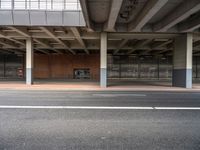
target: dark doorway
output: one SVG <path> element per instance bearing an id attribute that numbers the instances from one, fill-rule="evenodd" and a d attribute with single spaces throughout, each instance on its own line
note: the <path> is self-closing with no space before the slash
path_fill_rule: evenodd
<path id="1" fill-rule="evenodd" d="M 82 68 L 84 69 L 74 69 L 74 79 L 90 79 L 91 78 L 90 75 L 90 69 L 86 68 Z"/>

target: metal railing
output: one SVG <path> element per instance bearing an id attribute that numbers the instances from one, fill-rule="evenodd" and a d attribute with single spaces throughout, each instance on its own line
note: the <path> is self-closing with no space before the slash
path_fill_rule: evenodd
<path id="1" fill-rule="evenodd" d="M 81 8 L 79 0 L 0 0 L 0 9 L 7 9 L 22 10 L 26 9 L 31 10 L 81 10 Z"/>

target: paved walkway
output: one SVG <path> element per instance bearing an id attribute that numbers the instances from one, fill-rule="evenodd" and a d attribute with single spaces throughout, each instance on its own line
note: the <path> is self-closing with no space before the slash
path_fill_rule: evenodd
<path id="1" fill-rule="evenodd" d="M 195 91 L 200 92 L 200 83 L 194 83 L 193 85 L 193 89 L 188 89 L 182 88 L 172 87 L 170 81 L 135 81 L 121 80 L 109 81 L 109 84 L 107 88 L 100 88 L 99 83 L 98 81 L 76 81 L 72 80 L 68 81 L 64 80 L 56 80 L 52 81 L 46 80 L 36 80 L 33 85 L 27 85 L 26 86 L 25 81 L 0 81 L 0 90 L 9 90 L 7 89 L 14 90 L 57 90 L 76 91 L 80 90 L 91 91 L 139 91 Z"/>

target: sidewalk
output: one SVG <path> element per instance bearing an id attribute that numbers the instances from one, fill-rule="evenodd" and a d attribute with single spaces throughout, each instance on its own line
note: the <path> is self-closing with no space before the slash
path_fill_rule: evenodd
<path id="1" fill-rule="evenodd" d="M 37 81 L 32 85 L 26 85 L 24 81 L 0 81 L 0 90 L 52 90 L 73 91 L 122 91 L 169 91 L 173 92 L 174 91 L 179 91 L 196 92 L 200 92 L 200 83 L 194 83 L 193 85 L 193 89 L 188 89 L 182 88 L 172 87 L 170 82 L 154 81 L 121 81 L 109 82 L 109 84 L 107 88 L 100 88 L 99 83 L 100 82 L 88 81 L 79 81 L 81 82 L 73 81 L 68 81 L 70 82 L 64 81 Z"/>

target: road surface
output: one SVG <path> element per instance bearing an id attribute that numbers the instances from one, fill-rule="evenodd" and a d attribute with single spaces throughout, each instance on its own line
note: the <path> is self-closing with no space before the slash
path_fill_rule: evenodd
<path id="1" fill-rule="evenodd" d="M 0 91 L 0 150 L 77 150 L 130 150 L 134 149 L 139 150 L 200 150 L 200 93 L 151 92 L 86 92 L 34 91 L 5 91 Z"/>

